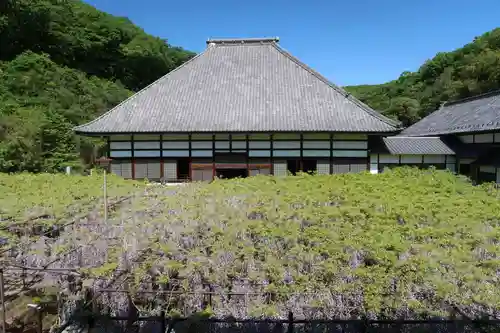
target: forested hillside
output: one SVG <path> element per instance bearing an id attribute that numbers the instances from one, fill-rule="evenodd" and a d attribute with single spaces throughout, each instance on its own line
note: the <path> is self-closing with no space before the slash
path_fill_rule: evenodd
<path id="1" fill-rule="evenodd" d="M 91 149 L 90 140 L 83 138 L 79 144 L 71 130 L 73 126 L 89 121 L 118 103 L 131 94 L 180 65 L 195 54 L 170 45 L 164 40 L 149 35 L 126 19 L 107 14 L 77 0 L 0 0 L 0 172 L 31 171 L 59 171 L 66 165 L 80 165 L 76 146 Z"/>
<path id="2" fill-rule="evenodd" d="M 78 142 L 71 130 L 73 126 L 86 122 L 105 112 L 128 96 L 191 58 L 194 53 L 169 45 L 167 41 L 149 35 L 128 20 L 104 13 L 78 0 L 0 0 L 0 172 L 33 171 L 57 171 L 68 165 L 81 166 L 77 147 L 92 155 L 94 141 L 84 137 Z M 477 38 L 469 44 L 452 52 L 440 53 L 425 63 L 415 72 L 405 72 L 396 80 L 380 85 L 349 86 L 345 88 L 375 109 L 400 120 L 405 124 L 411 124 L 437 108 L 444 101 L 462 98 L 500 88 L 500 29 L 496 29 Z"/>
<path id="3" fill-rule="evenodd" d="M 407 125 L 420 119 L 438 108 L 442 102 L 468 97 L 500 88 L 500 28 L 482 35 L 463 47 L 451 52 L 445 52 L 439 53 L 433 58 L 424 63 L 416 72 L 405 72 L 396 80 L 384 84 L 351 86 L 344 88 L 375 109 L 381 111 L 387 115 L 400 120 Z"/>

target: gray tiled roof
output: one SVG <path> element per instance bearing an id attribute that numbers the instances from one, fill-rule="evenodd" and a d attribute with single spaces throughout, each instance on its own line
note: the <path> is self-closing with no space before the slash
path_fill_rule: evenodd
<path id="1" fill-rule="evenodd" d="M 388 151 L 392 154 L 399 154 L 418 155 L 422 154 L 431 155 L 453 155 L 456 153 L 439 137 L 414 137 L 395 136 L 383 138 L 384 143 Z"/>
<path id="2" fill-rule="evenodd" d="M 407 136 L 421 136 L 484 131 L 495 130 L 500 129 L 500 91 L 490 93 L 481 95 L 475 97 L 444 104 L 441 108 L 404 130 L 401 134 Z"/>
<path id="3" fill-rule="evenodd" d="M 394 132 L 400 124 L 379 114 L 309 68 L 278 46 L 277 39 L 249 39 L 245 40 L 209 40 L 207 49 L 175 70 L 169 73 L 93 121 L 75 128 L 78 133 L 88 134 L 155 132 L 218 132 L 223 131 L 246 132 L 277 131 L 328 131 L 351 132 Z"/>

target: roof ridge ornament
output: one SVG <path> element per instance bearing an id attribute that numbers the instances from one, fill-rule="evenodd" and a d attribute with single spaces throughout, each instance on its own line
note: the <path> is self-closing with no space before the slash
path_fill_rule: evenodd
<path id="1" fill-rule="evenodd" d="M 222 44 L 220 45 L 229 44 L 257 44 L 274 43 L 278 43 L 279 41 L 279 37 L 273 37 L 269 38 L 239 38 L 217 39 L 209 39 L 206 41 L 207 45 Z"/>

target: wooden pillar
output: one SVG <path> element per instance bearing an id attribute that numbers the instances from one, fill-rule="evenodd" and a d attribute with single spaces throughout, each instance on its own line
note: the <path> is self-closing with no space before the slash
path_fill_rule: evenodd
<path id="1" fill-rule="evenodd" d="M 134 179 L 136 178 L 135 176 L 135 154 L 134 139 L 134 135 L 132 135 L 131 138 L 131 167 L 132 179 L 136 180 Z"/>
<path id="2" fill-rule="evenodd" d="M 216 176 L 215 159 L 215 142 L 216 136 L 214 133 L 212 136 L 212 180 L 214 180 Z"/>
<path id="3" fill-rule="evenodd" d="M 189 181 L 192 181 L 193 178 L 192 173 L 192 158 L 189 158 L 188 165 L 189 165 L 188 178 Z"/>
<path id="4" fill-rule="evenodd" d="M 300 172 L 303 172 L 303 133 L 300 133 Z"/>
<path id="5" fill-rule="evenodd" d="M 189 173 L 188 178 L 189 176 L 189 181 L 191 181 L 193 180 L 192 167 L 192 133 L 188 134 L 188 145 L 189 155 L 188 153 L 189 159 Z"/>
<path id="6" fill-rule="evenodd" d="M 332 174 L 333 174 L 333 165 L 334 161 L 333 154 L 333 143 L 334 135 L 330 133 L 329 135 L 330 145 L 330 159 L 329 157 L 330 164 L 329 173 Z"/>
<path id="7" fill-rule="evenodd" d="M 371 141 L 370 139 L 374 137 L 367 134 L 366 137 L 366 141 L 367 147 L 366 145 L 367 159 L 367 171 L 371 173 L 371 164 L 370 166 L 371 158 L 371 146 L 370 144 L 373 139 Z"/>
<path id="8" fill-rule="evenodd" d="M 247 177 L 250 177 L 251 173 L 250 170 L 250 166 L 248 152 L 246 155 L 246 163 L 247 173 Z"/>
<path id="9" fill-rule="evenodd" d="M 164 167 L 163 150 L 163 135 L 160 135 L 160 179 L 163 179 L 164 181 Z"/>
<path id="10" fill-rule="evenodd" d="M 270 174 L 273 175 L 274 175 L 274 158 L 273 154 L 274 146 L 274 134 L 270 134 L 269 138 L 270 142 L 270 161 L 271 165 Z M 246 138 L 248 139 L 248 137 Z M 248 142 L 248 140 L 246 141 Z M 248 143 L 247 144 L 248 147 Z"/>
<path id="11" fill-rule="evenodd" d="M 381 154 L 377 153 L 377 167 L 378 173 L 383 172 L 383 170 L 380 170 L 380 155 Z"/>

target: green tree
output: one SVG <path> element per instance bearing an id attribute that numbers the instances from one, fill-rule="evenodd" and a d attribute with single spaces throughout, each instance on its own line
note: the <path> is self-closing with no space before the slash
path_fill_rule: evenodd
<path id="1" fill-rule="evenodd" d="M 1 48 L 0 59 L 10 60 L 28 49 L 37 53 L 47 53 L 56 63 L 80 70 L 88 74 L 120 81 L 129 89 L 136 91 L 180 65 L 194 55 L 194 53 L 169 45 L 165 40 L 149 35 L 126 18 L 112 16 L 78 0 L 4 0 L 0 6 L 0 42 Z"/>
<path id="2" fill-rule="evenodd" d="M 378 85 L 365 85 L 344 87 L 345 89 L 373 108 L 389 116 L 396 117 L 404 123 L 409 124 L 417 121 L 437 109 L 442 102 L 463 98 L 495 90 L 500 88 L 500 29 L 496 29 L 482 35 L 463 47 L 451 52 L 440 52 L 433 58 L 427 61 L 415 72 L 404 71 L 397 80 Z"/>
<path id="3" fill-rule="evenodd" d="M 398 97 L 391 99 L 391 104 L 385 113 L 395 119 L 398 119 L 406 126 L 414 122 L 418 119 L 418 114 L 420 106 L 418 101 L 414 99 L 406 97 Z"/>
<path id="4" fill-rule="evenodd" d="M 22 54 L 11 61 L 2 63 L 0 67 L 0 137 L 0 171 L 13 172 L 25 170 L 34 172 L 62 170 L 65 165 L 79 165 L 77 141 L 72 129 L 76 125 L 90 120 L 99 115 L 129 96 L 132 93 L 119 84 L 94 77 L 89 77 L 80 71 L 60 66 L 50 60 L 49 55 L 40 55 L 30 51 Z M 91 145 L 91 140 L 83 139 L 83 147 Z"/>
<path id="5" fill-rule="evenodd" d="M 57 171 L 68 165 L 79 166 L 81 155 L 88 161 L 103 147 L 102 139 L 76 138 L 71 130 L 74 126 L 91 120 L 114 106 L 132 94 L 191 58 L 195 54 L 178 47 L 173 47 L 165 40 L 149 35 L 126 18 L 116 17 L 100 11 L 79 0 L 0 0 L 0 172 L 33 171 Z"/>

